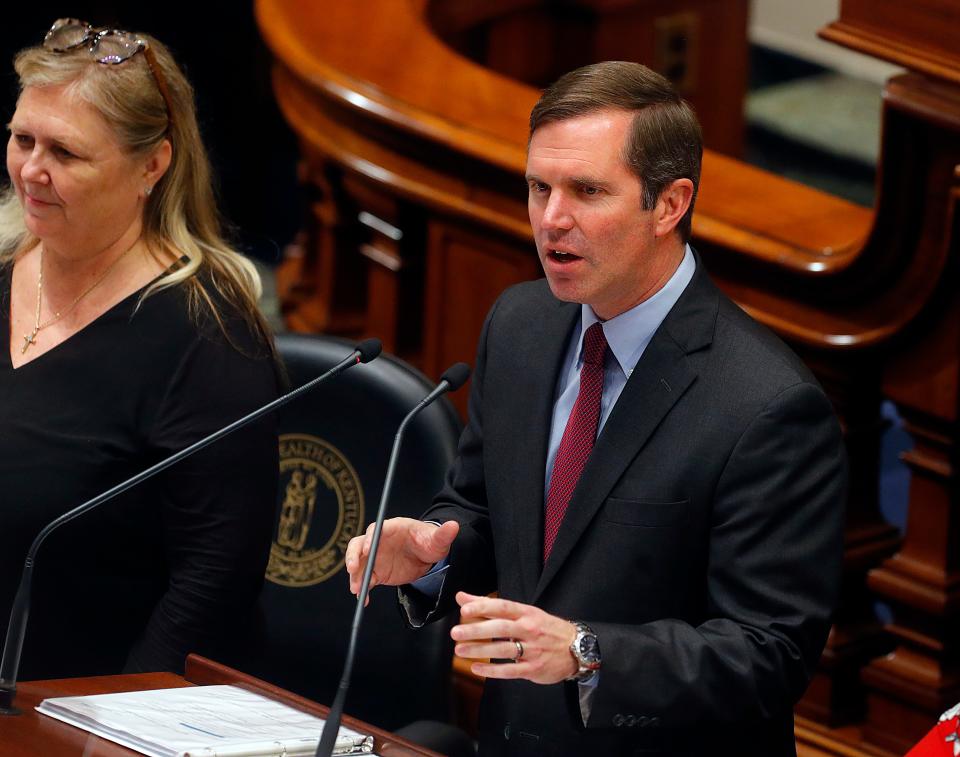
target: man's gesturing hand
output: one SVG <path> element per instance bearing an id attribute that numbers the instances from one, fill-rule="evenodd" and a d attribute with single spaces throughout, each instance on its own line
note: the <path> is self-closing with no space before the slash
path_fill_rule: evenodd
<path id="1" fill-rule="evenodd" d="M 377 557 L 371 579 L 371 588 L 377 585 L 400 585 L 411 582 L 423 576 L 433 564 L 446 557 L 459 529 L 459 523 L 450 521 L 439 526 L 413 519 L 400 517 L 384 520 Z M 348 544 L 345 561 L 350 580 L 350 590 L 355 596 L 359 593 L 363 574 L 371 546 L 374 528 L 372 523 L 362 536 L 354 537 Z"/>
<path id="2" fill-rule="evenodd" d="M 543 684 L 557 683 L 573 675 L 579 669 L 569 649 L 576 636 L 576 628 L 570 621 L 551 615 L 536 607 L 506 600 L 483 597 L 458 592 L 455 599 L 461 608 L 462 624 L 452 628 L 451 635 L 456 642 L 455 655 L 465 658 L 491 658 L 516 659 L 519 651 L 516 642 L 522 644 L 523 654 L 515 663 L 472 663 L 471 670 L 476 674 L 491 678 L 510 679 L 524 679 Z"/>

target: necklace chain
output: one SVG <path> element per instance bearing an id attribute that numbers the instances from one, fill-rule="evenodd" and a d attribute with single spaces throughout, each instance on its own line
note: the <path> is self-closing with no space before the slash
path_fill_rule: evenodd
<path id="1" fill-rule="evenodd" d="M 39 332 L 59 321 L 71 312 L 79 303 L 84 298 L 103 282 L 112 271 L 130 251 L 136 243 L 135 243 L 114 260 L 95 281 L 75 298 L 65 310 L 55 312 L 53 316 L 42 323 L 40 319 L 41 314 L 43 275 L 43 246 L 41 245 L 39 253 L 39 271 L 37 283 L 37 295 L 35 321 L 32 332 L 23 336 L 24 343 L 21 349 L 23 355 L 31 345 L 36 343 L 36 337 Z"/>

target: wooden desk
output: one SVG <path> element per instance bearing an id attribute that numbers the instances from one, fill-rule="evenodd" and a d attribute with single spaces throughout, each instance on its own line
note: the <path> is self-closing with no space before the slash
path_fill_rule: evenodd
<path id="1" fill-rule="evenodd" d="M 138 753 L 39 713 L 34 709 L 44 698 L 86 695 L 199 685 L 232 684 L 243 686 L 307 712 L 323 717 L 327 714 L 328 708 L 231 668 L 192 654 L 187 660 L 185 677 L 169 673 L 156 673 L 65 679 L 21 683 L 18 688 L 17 704 L 24 713 L 19 716 L 0 719 L 0 752 L 5 757 L 35 757 L 39 754 L 49 757 L 116 757 L 134 755 Z M 344 725 L 374 736 L 377 754 L 387 757 L 440 757 L 436 753 L 352 718 L 344 717 Z"/>

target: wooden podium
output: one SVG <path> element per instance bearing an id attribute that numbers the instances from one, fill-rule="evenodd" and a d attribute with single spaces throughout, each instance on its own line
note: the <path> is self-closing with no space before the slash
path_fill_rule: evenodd
<path id="1" fill-rule="evenodd" d="M 28 682 L 18 685 L 17 705 L 22 711 L 22 715 L 0 719 L 0 753 L 5 757 L 35 757 L 40 754 L 51 757 L 117 757 L 139 754 L 134 751 L 37 712 L 35 708 L 43 699 L 65 696 L 74 696 L 200 685 L 227 684 L 239 685 L 312 714 L 326 717 L 328 708 L 231 668 L 195 655 L 189 655 L 184 676 L 167 673 L 136 674 Z M 342 719 L 345 725 L 374 737 L 376 754 L 386 757 L 441 757 L 437 754 L 375 727 L 346 716 Z"/>

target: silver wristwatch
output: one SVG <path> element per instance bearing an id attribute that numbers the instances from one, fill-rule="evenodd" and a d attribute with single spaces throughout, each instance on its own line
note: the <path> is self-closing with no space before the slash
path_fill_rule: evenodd
<path id="1" fill-rule="evenodd" d="M 577 631 L 576 636 L 569 648 L 571 654 L 578 665 L 578 671 L 567 680 L 583 682 L 592 677 L 601 666 L 601 657 L 598 639 L 596 635 L 590 627 L 581 621 L 572 621 Z"/>

